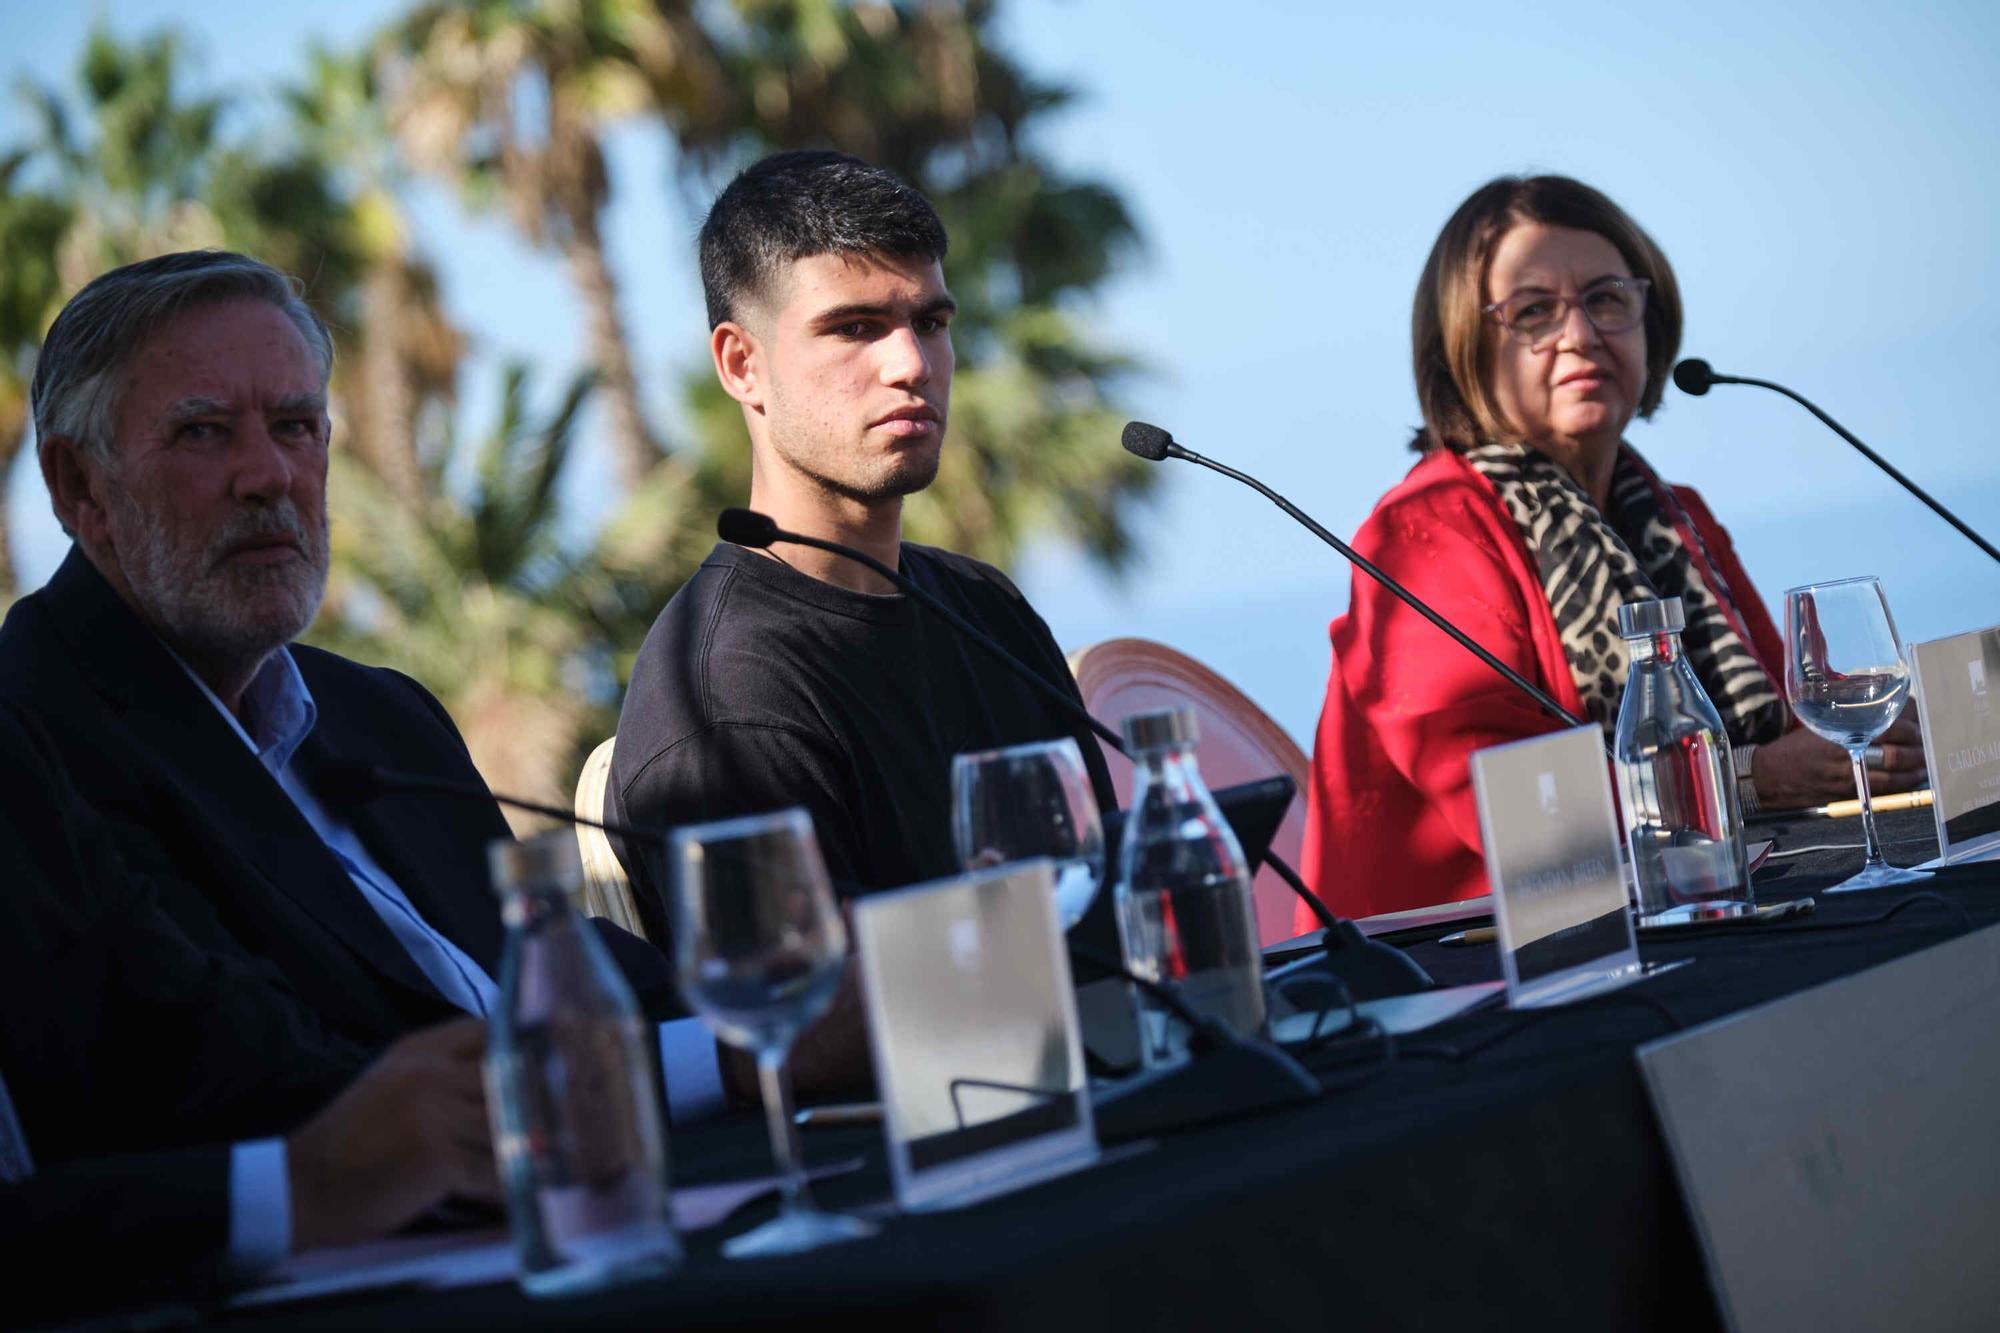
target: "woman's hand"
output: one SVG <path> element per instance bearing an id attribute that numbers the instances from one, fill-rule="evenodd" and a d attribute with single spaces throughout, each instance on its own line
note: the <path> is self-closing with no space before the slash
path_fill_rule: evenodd
<path id="1" fill-rule="evenodd" d="M 1766 809 L 1793 809 L 1858 797 L 1847 752 L 1804 728 L 1796 728 L 1776 741 L 1759 746 L 1752 759 L 1752 773 L 1760 805 Z M 1908 706 L 1874 744 L 1883 751 L 1879 762 L 1870 757 L 1868 772 L 1871 793 L 1879 795 L 1912 790 L 1929 780 L 1919 727 L 1912 708 Z"/>

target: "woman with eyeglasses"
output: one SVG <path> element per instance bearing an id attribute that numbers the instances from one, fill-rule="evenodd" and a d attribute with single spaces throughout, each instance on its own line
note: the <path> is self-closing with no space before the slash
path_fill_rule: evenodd
<path id="1" fill-rule="evenodd" d="M 1616 607 L 1627 601 L 1680 596 L 1687 616 L 1683 647 L 1727 727 L 1747 808 L 1804 806 L 1854 795 L 1846 753 L 1794 724 L 1784 699 L 1782 640 L 1722 529 L 1693 490 L 1667 485 L 1623 438 L 1628 423 L 1657 409 L 1679 346 L 1681 299 L 1670 264 L 1645 232 L 1603 194 L 1567 177 L 1497 178 L 1469 196 L 1442 229 L 1419 280 L 1412 315 L 1414 368 L 1424 424 L 1412 445 L 1423 457 L 1379 503 L 1353 540 L 1358 550 L 1568 709 L 1612 734 L 1630 661 L 1616 626 Z M 1358 916 L 1475 896 L 1487 892 L 1468 758 L 1474 750 L 1558 728 L 1534 702 L 1366 576 L 1354 577 L 1349 610 L 1331 624 L 1332 668 L 1313 758 L 1304 875 L 1338 911 Z M 1917 724 L 1908 714 L 1884 735 L 1869 776 L 1877 793 L 1910 789 L 1926 777 Z"/>

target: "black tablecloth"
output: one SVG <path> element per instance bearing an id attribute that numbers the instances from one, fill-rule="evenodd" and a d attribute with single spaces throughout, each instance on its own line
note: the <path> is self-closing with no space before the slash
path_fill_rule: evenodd
<path id="1" fill-rule="evenodd" d="M 1775 926 L 1727 927 L 1641 944 L 1644 957 L 1695 961 L 1630 989 L 1553 1010 L 1476 1013 L 1402 1040 L 1392 1061 L 1378 1041 L 1327 1050 L 1310 1062 L 1330 1089 L 1312 1105 L 1173 1135 L 1087 1171 L 960 1212 L 890 1219 L 880 1237 L 783 1260 L 725 1262 L 715 1247 L 762 1215 L 754 1210 L 690 1239 L 690 1259 L 673 1277 L 580 1300 L 532 1302 L 510 1285 L 272 1311 L 296 1327 L 698 1327 L 863 1316 L 873 1325 L 1206 1328 L 1237 1326 L 1478 1328 L 1715 1326 L 1718 1318 L 1632 1050 L 1674 1029 L 1812 986 L 2000 920 L 2000 866 L 1942 871 L 1915 900 L 1907 888 L 1822 896 L 1812 916 Z M 1859 823 L 1817 821 L 1753 829 L 1785 852 L 1827 844 L 1851 846 L 1773 860 L 1756 878 L 1761 901 L 1812 894 L 1858 866 Z M 677 1177 L 687 1183 L 768 1172 L 761 1120 L 746 1115 L 675 1138 Z M 825 1203 L 853 1206 L 888 1194 L 879 1129 L 812 1131 L 807 1153 L 817 1163 L 866 1154 L 867 1169 L 821 1187 Z M 1449 948 L 1423 941 L 1410 950 L 1443 985 L 1498 976 L 1493 947 Z M 1908 865 L 1936 854 L 1927 810 L 1884 817 L 1891 859 Z"/>

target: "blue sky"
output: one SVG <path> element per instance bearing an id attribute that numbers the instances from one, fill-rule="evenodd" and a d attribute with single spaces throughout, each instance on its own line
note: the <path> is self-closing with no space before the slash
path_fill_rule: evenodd
<path id="1" fill-rule="evenodd" d="M 1677 268 L 1688 312 L 1684 354 L 1790 385 L 1813 398 L 1989 536 L 2000 541 L 2000 470 L 1989 400 L 2000 358 L 2000 260 L 1993 243 L 2000 186 L 2000 6 L 1686 3 L 1676 6 L 1099 3 L 1029 0 L 1009 6 L 1008 41 L 1030 66 L 1084 93 L 1045 139 L 1064 166 L 1118 186 L 1138 215 L 1148 249 L 1085 313 L 1103 335 L 1150 366 L 1126 405 L 1193 446 L 1259 475 L 1344 535 L 1410 464 L 1404 446 L 1417 415 L 1408 369 L 1408 299 L 1434 234 L 1465 193 L 1502 171 L 1561 170 L 1605 188 L 1655 236 Z M 1702 490 L 1768 601 L 1792 584 L 1858 573 L 1881 574 L 1906 637 L 1925 638 L 2000 621 L 2000 569 L 1793 405 L 1751 388 L 1721 388 L 1699 401 L 1670 390 L 1661 414 L 1628 435 L 1664 475 Z M 1036 549 L 1018 573 L 1065 646 L 1129 633 L 1174 643 L 1236 680 L 1309 747 L 1326 671 L 1325 624 L 1346 604 L 1348 570 L 1261 499 L 1183 466 L 1142 525 L 1142 556 L 1122 584 L 1097 574 L 1057 541 Z M 172 19 L 191 30 L 216 81 L 253 90 L 294 69 L 308 35 L 348 42 L 400 7 L 377 0 L 333 4 L 106 0 L 99 6 L 9 6 L 7 76 L 69 69 L 94 7 L 127 34 Z M 507 353 L 536 356 L 549 383 L 582 355 L 582 325 L 559 265 L 427 190 L 417 212 L 456 316 L 473 333 L 482 377 Z M 674 371 L 702 357 L 702 323 L 690 262 L 693 206 L 669 185 L 664 145 L 630 134 L 613 146 L 618 202 L 609 237 L 654 405 L 669 420 Z M 62 544 L 32 483 L 15 496 L 31 583 L 52 568 Z M 585 508 L 604 474 L 587 468 L 573 498 Z M 0 140 L 13 139 L 13 107 L 0 112 Z"/>

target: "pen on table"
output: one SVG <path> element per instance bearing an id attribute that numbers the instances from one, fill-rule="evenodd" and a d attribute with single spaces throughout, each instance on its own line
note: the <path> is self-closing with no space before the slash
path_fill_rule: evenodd
<path id="1" fill-rule="evenodd" d="M 1495 942 L 1497 938 L 1497 927 L 1479 927 L 1452 933 L 1440 938 L 1437 943 L 1441 945 L 1454 946 L 1468 946 Z"/>
<path id="2" fill-rule="evenodd" d="M 1876 813 L 1927 807 L 1933 805 L 1933 790 L 1926 788 L 1904 793 L 1873 797 L 1871 804 Z M 1805 810 L 1804 815 L 1838 819 L 1857 816 L 1862 812 L 1861 803 L 1857 797 Z"/>

